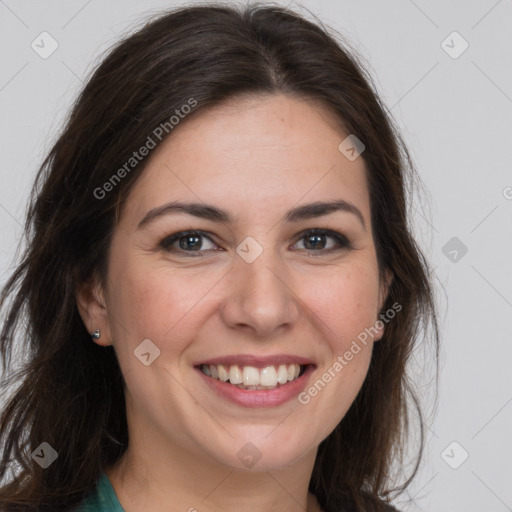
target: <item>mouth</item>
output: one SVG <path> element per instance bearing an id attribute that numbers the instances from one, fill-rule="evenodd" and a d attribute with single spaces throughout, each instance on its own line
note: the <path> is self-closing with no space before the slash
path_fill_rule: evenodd
<path id="1" fill-rule="evenodd" d="M 265 366 L 260 365 L 256 366 L 223 363 L 225 364 L 201 364 L 196 366 L 203 374 L 211 378 L 234 386 L 240 389 L 247 390 L 271 390 L 276 389 L 300 378 L 312 364 L 284 363 L 267 365 Z"/>
<path id="2" fill-rule="evenodd" d="M 292 400 L 303 390 L 312 377 L 317 366 L 311 359 L 290 354 L 258 355 L 239 354 L 221 356 L 211 359 L 200 361 L 194 364 L 194 368 L 204 383 L 215 395 L 242 407 L 276 407 Z"/>

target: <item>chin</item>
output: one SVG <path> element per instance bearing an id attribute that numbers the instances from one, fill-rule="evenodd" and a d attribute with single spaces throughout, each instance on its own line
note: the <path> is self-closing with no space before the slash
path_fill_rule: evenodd
<path id="1" fill-rule="evenodd" d="M 249 436 L 245 435 L 239 440 L 238 438 L 232 439 L 229 453 L 225 454 L 228 458 L 222 457 L 223 463 L 239 470 L 253 471 L 255 472 L 281 469 L 292 465 L 308 455 L 315 457 L 317 449 L 317 445 L 310 448 L 305 448 L 307 441 L 298 439 L 292 440 L 281 439 L 278 435 L 272 440 L 268 433 L 268 428 L 258 439 L 251 440 Z"/>

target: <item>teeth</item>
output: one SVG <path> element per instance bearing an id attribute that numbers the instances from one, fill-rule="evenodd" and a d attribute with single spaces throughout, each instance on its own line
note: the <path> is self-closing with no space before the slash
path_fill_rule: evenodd
<path id="1" fill-rule="evenodd" d="M 270 366 L 271 367 L 265 367 L 260 370 L 260 380 L 259 384 L 262 386 L 275 386 L 277 383 L 277 373 L 274 367 Z"/>
<path id="2" fill-rule="evenodd" d="M 217 370 L 218 368 L 218 376 L 221 381 L 225 382 L 229 380 L 229 373 L 223 365 L 218 365 Z"/>
<path id="3" fill-rule="evenodd" d="M 286 367 L 286 365 L 280 365 L 277 374 L 277 382 L 281 384 L 285 384 L 288 380 L 288 371 Z"/>
<path id="4" fill-rule="evenodd" d="M 301 370 L 301 366 L 297 364 L 292 364 L 288 365 L 283 364 L 276 366 L 269 366 L 262 368 L 258 368 L 250 366 L 245 366 L 241 367 L 237 365 L 201 365 L 201 370 L 207 375 L 224 382 L 228 382 L 243 389 L 265 389 L 274 388 L 278 386 L 294 380 L 299 376 Z"/>
<path id="5" fill-rule="evenodd" d="M 243 382 L 242 373 L 237 365 L 231 365 L 229 373 L 229 379 L 230 383 L 235 384 L 240 384 Z M 215 365 L 209 365 L 210 369 Z"/>
<path id="6" fill-rule="evenodd" d="M 260 385 L 260 375 L 258 369 L 254 367 L 248 366 L 243 367 L 243 373 L 242 378 L 244 386 L 255 386 Z"/>

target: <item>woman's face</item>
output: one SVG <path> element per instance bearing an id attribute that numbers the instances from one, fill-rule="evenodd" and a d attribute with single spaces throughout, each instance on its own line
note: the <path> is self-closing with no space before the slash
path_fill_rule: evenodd
<path id="1" fill-rule="evenodd" d="M 199 113 L 182 122 L 155 152 L 126 202 L 111 244 L 107 282 L 100 288 L 101 306 L 93 315 L 102 335 L 97 344 L 113 344 L 125 379 L 129 429 L 164 440 L 170 449 L 233 467 L 265 469 L 282 467 L 315 450 L 345 415 L 361 387 L 367 373 L 373 342 L 382 337 L 382 330 L 362 344 L 357 336 L 375 324 L 388 288 L 380 285 L 370 219 L 370 206 L 363 158 L 349 160 L 337 147 L 350 134 L 341 132 L 334 118 L 320 104 L 278 95 L 233 101 Z M 224 380 L 228 377 L 255 386 L 266 384 L 270 389 L 244 389 Z M 337 201 L 351 205 L 347 208 L 329 209 L 320 205 Z M 304 374 L 296 380 L 295 365 L 303 365 Z M 186 208 L 170 208 L 172 203 L 195 204 Z M 200 369 L 211 362 L 210 377 Z M 316 209 L 304 207 L 318 202 Z"/>

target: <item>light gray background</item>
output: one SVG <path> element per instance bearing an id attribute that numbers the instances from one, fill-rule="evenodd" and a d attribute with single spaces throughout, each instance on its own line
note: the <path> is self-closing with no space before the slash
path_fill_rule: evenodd
<path id="1" fill-rule="evenodd" d="M 463 1 L 395 0 L 389 2 L 344 0 L 305 0 L 301 3 L 348 39 L 367 62 L 383 98 L 401 128 L 429 194 L 430 206 L 414 201 L 416 236 L 434 266 L 439 283 L 440 318 L 443 342 L 438 409 L 428 431 L 426 460 L 414 484 L 395 504 L 403 510 L 441 512 L 512 511 L 512 371 L 512 274 L 510 270 L 512 247 L 512 170 L 510 154 L 512 139 L 512 0 Z M 0 222 L 0 282 L 4 282 L 12 267 L 16 244 L 22 235 L 22 225 L 28 194 L 36 169 L 57 134 L 69 106 L 103 52 L 129 28 L 150 13 L 179 4 L 171 1 L 53 1 L 37 2 L 0 0 L 0 105 L 1 109 Z M 48 59 L 42 59 L 30 46 L 43 30 L 49 32 L 60 46 Z M 456 262 L 450 245 L 442 249 L 455 236 L 469 249 L 465 256 L 459 250 Z M 457 58 L 452 58 L 442 47 L 458 53 L 462 42 L 449 35 L 456 30 L 470 46 Z M 425 389 L 425 407 L 432 403 L 431 385 Z M 453 469 L 467 452 L 470 456 L 457 469 Z"/>

